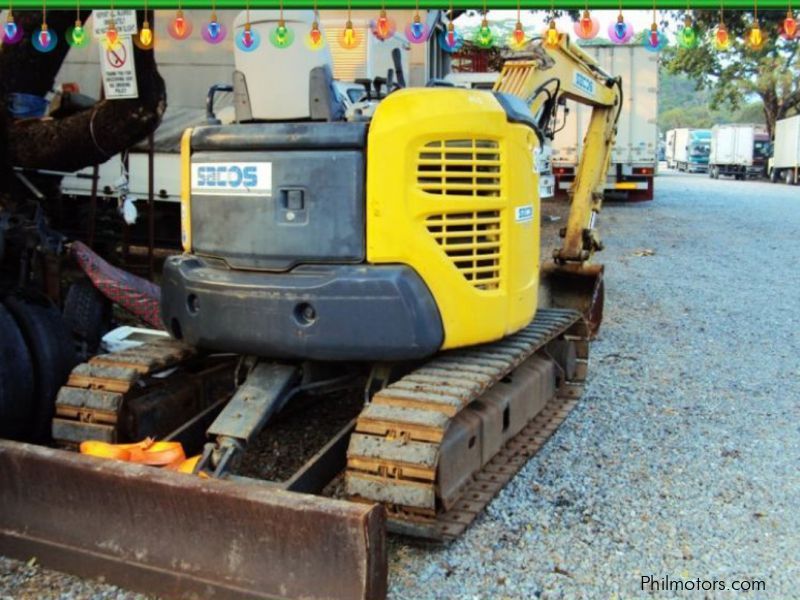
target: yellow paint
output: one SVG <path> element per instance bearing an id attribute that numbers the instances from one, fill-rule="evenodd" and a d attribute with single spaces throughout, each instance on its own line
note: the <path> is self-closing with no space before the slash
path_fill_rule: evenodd
<path id="1" fill-rule="evenodd" d="M 619 182 L 614 185 L 615 189 L 628 190 L 633 190 L 637 189 L 637 184 L 634 182 Z"/>
<path id="2" fill-rule="evenodd" d="M 542 47 L 536 61 L 506 61 L 493 90 L 515 95 L 530 103 L 531 113 L 537 114 L 547 98 L 547 94 L 535 92 L 543 85 L 552 92 L 556 89 L 555 85 L 546 83 L 553 78 L 558 80 L 559 98 L 564 97 L 592 107 L 592 112 L 575 178 L 570 190 L 571 205 L 562 248 L 558 250 L 559 260 L 584 263 L 592 256 L 598 238 L 593 229 L 591 237 L 584 234 L 593 221 L 592 215 L 601 211 L 604 186 L 616 132 L 616 117 L 620 99 L 617 86 L 607 85 L 610 77 L 601 72 L 596 61 L 577 46 L 570 43 L 569 36 L 561 36 L 556 47 Z"/>
<path id="3" fill-rule="evenodd" d="M 183 248 L 185 252 L 191 252 L 192 247 L 191 228 L 191 143 L 192 129 L 190 128 L 184 131 L 181 140 L 181 239 Z"/>
<path id="4" fill-rule="evenodd" d="M 539 143 L 529 126 L 509 123 L 505 112 L 493 95 L 484 91 L 440 88 L 420 88 L 397 91 L 381 102 L 371 122 L 368 143 L 367 206 L 367 258 L 370 263 L 398 263 L 412 266 L 431 290 L 444 323 L 444 349 L 497 340 L 526 326 L 536 313 L 539 269 L 539 218 L 538 176 L 534 171 L 533 150 Z M 531 219 L 516 221 L 517 208 L 532 210 Z"/>

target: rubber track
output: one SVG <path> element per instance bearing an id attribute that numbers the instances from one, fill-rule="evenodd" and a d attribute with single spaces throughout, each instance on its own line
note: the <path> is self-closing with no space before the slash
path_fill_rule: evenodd
<path id="1" fill-rule="evenodd" d="M 498 342 L 444 353 L 377 393 L 359 417 L 350 444 L 346 477 L 347 491 L 354 500 L 384 503 L 388 513 L 390 530 L 415 537 L 445 541 L 459 536 L 495 495 L 543 444 L 567 416 L 581 394 L 588 366 L 588 329 L 579 312 L 565 309 L 540 309 L 532 323 L 521 331 Z M 463 490 L 455 506 L 446 512 L 436 506 L 436 467 L 439 451 L 451 418 L 548 343 L 559 338 L 575 341 L 578 362 L 574 377 L 561 383 L 553 399 L 476 474 Z M 373 490 L 372 494 L 363 494 L 365 489 Z"/>
<path id="2" fill-rule="evenodd" d="M 53 421 L 53 439 L 62 445 L 73 446 L 82 440 L 93 439 L 117 443 L 117 426 L 127 401 L 145 391 L 144 380 L 156 373 L 176 366 L 196 354 L 192 348 L 173 340 L 165 339 L 146 343 L 135 348 L 94 356 L 90 360 L 75 367 L 71 373 L 66 385 L 60 389 L 56 401 L 56 417 Z"/>

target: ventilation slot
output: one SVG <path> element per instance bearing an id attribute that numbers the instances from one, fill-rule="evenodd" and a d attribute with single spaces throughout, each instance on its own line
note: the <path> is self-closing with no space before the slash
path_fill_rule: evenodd
<path id="1" fill-rule="evenodd" d="M 480 197 L 496 197 L 501 195 L 501 177 L 500 172 L 501 164 L 499 146 L 496 141 L 467 139 L 428 142 L 419 152 L 417 164 L 417 180 L 419 188 L 426 193 L 441 195 Z"/>
<path id="2" fill-rule="evenodd" d="M 427 218 L 426 225 L 428 230 L 460 273 L 477 288 L 483 290 L 498 289 L 501 284 L 500 262 L 501 258 L 501 231 L 499 211 L 481 211 L 479 212 L 464 212 L 434 215 Z"/>

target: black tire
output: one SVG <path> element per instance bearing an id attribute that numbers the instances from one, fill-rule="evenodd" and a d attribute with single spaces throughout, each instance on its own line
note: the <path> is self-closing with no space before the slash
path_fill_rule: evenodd
<path id="1" fill-rule="evenodd" d="M 29 439 L 35 409 L 33 400 L 34 388 L 33 364 L 24 339 L 14 319 L 4 306 L 0 303 L 0 437 L 18 440 Z"/>
<path id="2" fill-rule="evenodd" d="M 51 428 L 56 396 L 61 386 L 65 384 L 70 372 L 77 362 L 74 343 L 61 315 L 57 309 L 51 305 L 43 303 L 27 302 L 17 297 L 10 297 L 5 300 L 6 307 L 13 316 L 25 340 L 33 363 L 34 383 L 34 403 L 35 407 L 29 439 L 38 443 L 44 443 L 50 440 Z"/>
<path id="3" fill-rule="evenodd" d="M 79 358 L 84 359 L 97 353 L 103 335 L 111 329 L 112 303 L 87 280 L 79 280 L 71 285 L 65 298 L 63 312 L 63 317 L 68 330 L 73 335 Z"/>

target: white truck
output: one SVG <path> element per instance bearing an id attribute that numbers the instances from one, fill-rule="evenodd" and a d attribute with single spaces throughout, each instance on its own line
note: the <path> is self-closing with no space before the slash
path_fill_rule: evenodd
<path id="1" fill-rule="evenodd" d="M 744 124 L 725 124 L 713 126 L 712 130 L 709 160 L 709 176 L 716 179 L 723 175 L 732 176 L 738 180 L 763 177 L 766 173 L 770 142 L 766 127 L 762 125 Z"/>
<path id="2" fill-rule="evenodd" d="M 617 135 L 605 189 L 607 193 L 623 193 L 631 200 L 649 200 L 653 198 L 659 136 L 656 119 L 658 110 L 658 57 L 639 44 L 625 45 L 594 41 L 581 44 L 581 49 L 595 58 L 606 72 L 623 77 L 623 103 L 619 121 Z M 567 101 L 567 112 L 561 130 L 555 135 L 552 164 L 558 191 L 566 192 L 574 180 L 583 140 L 592 108 Z"/>
<path id="3" fill-rule="evenodd" d="M 707 172 L 710 149 L 711 130 L 705 129 L 676 128 L 666 132 L 666 160 L 668 168 L 690 173 L 694 172 L 703 173 Z"/>
<path id="4" fill-rule="evenodd" d="M 769 162 L 769 175 L 772 182 L 782 181 L 788 184 L 800 185 L 800 114 L 792 117 L 776 121 L 773 148 L 773 155 Z"/>

